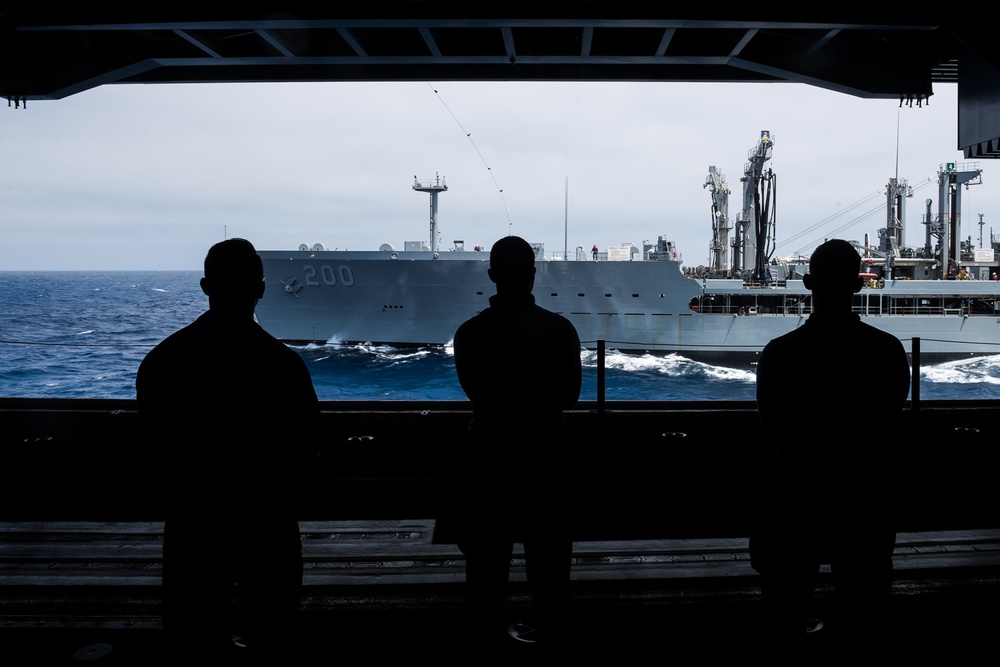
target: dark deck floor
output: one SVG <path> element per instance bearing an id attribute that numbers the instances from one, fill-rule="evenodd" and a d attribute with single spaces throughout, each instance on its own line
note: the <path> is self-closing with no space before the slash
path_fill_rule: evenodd
<path id="1" fill-rule="evenodd" d="M 159 524 L 19 524 L 0 524 L 0 655 L 4 664 L 77 664 L 88 657 L 100 664 L 156 664 L 162 653 L 159 618 Z M 576 545 L 569 639 L 559 650 L 565 657 L 586 660 L 602 655 L 668 660 L 695 653 L 700 660 L 749 658 L 761 650 L 762 603 L 743 539 L 582 542 Z M 393 522 L 304 522 L 306 587 L 301 616 L 302 646 L 308 653 L 334 660 L 354 656 L 373 661 L 436 661 L 463 658 L 463 560 L 454 546 L 433 544 L 431 521 Z M 1000 611 L 1000 530 L 900 534 L 895 559 L 897 580 L 880 647 L 865 648 L 923 661 L 935 653 L 957 659 L 993 651 Z M 833 591 L 824 583 L 817 592 L 817 615 L 824 618 L 825 629 L 808 637 L 805 648 L 810 660 L 828 657 L 843 649 Z M 521 561 L 515 560 L 509 620 L 518 620 L 526 609 Z M 512 641 L 489 650 L 531 660 L 539 648 Z"/>

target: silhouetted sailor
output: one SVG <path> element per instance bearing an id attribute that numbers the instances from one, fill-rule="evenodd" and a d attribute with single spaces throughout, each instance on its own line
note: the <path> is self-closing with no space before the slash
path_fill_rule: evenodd
<path id="1" fill-rule="evenodd" d="M 206 256 L 201 287 L 209 299 L 209 309 L 194 322 L 170 336 L 149 352 L 138 370 L 136 382 L 138 408 L 147 443 L 161 451 L 169 489 L 163 551 L 164 629 L 175 659 L 222 656 L 232 649 L 232 600 L 237 596 L 244 623 L 243 632 L 250 654 L 274 665 L 294 648 L 293 632 L 302 578 L 301 542 L 294 507 L 297 477 L 315 458 L 321 435 L 318 400 L 307 368 L 299 355 L 266 332 L 254 321 L 254 309 L 265 288 L 262 263 L 250 241 L 232 238 L 214 245 Z"/>
<path id="2" fill-rule="evenodd" d="M 523 543 L 529 584 L 540 638 L 554 631 L 567 598 L 573 546 L 566 526 L 565 453 L 563 411 L 576 405 L 581 387 L 580 340 L 570 321 L 537 305 L 532 294 L 536 261 L 532 247 L 520 237 L 508 236 L 497 241 L 491 249 L 489 276 L 497 287 L 489 307 L 460 326 L 454 337 L 454 356 L 458 378 L 474 409 L 469 431 L 468 470 L 468 497 L 461 501 L 467 511 L 461 547 L 467 558 L 468 607 L 487 632 L 504 631 L 503 610 L 514 542 Z"/>
<path id="3" fill-rule="evenodd" d="M 765 502 L 760 522 L 750 540 L 752 567 L 761 575 L 762 591 L 780 635 L 793 639 L 804 637 L 820 564 L 829 564 L 843 612 L 836 622 L 850 630 L 870 630 L 891 591 L 895 531 L 891 514 L 887 465 L 888 447 L 893 443 L 909 389 L 909 365 L 903 346 L 895 337 L 862 322 L 852 310 L 853 295 L 862 288 L 859 253 L 845 240 L 831 240 L 819 246 L 812 255 L 804 284 L 812 293 L 812 313 L 801 327 L 770 342 L 761 353 L 757 373 L 757 404 L 764 431 L 773 450 L 769 474 L 762 492 Z"/>

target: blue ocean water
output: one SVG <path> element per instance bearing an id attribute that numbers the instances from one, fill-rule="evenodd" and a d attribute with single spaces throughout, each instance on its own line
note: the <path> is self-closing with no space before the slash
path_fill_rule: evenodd
<path id="1" fill-rule="evenodd" d="M 147 351 L 172 332 L 194 320 L 209 305 L 199 286 L 200 272 L 0 272 L 0 396 L 36 398 L 134 398 L 135 372 Z M 307 362 L 320 400 L 464 400 L 449 349 L 398 349 L 390 347 L 357 345 L 310 345 L 295 348 Z M 605 399 L 610 400 L 753 400 L 756 375 L 751 371 L 712 366 L 675 356 L 622 354 L 610 349 L 605 358 Z M 921 395 L 923 400 L 1000 398 L 1000 355 L 922 368 Z M 597 400 L 597 353 L 585 352 L 582 400 Z M 878 394 L 878 369 L 858 369 L 858 387 Z"/>

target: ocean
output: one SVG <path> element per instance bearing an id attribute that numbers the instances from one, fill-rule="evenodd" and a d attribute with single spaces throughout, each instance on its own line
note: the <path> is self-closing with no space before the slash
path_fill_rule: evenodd
<path id="1" fill-rule="evenodd" d="M 193 320 L 209 306 L 199 287 L 200 271 L 110 272 L 0 272 L 0 386 L 4 397 L 45 398 L 135 398 L 134 376 L 145 353 L 169 334 Z M 456 377 L 451 349 L 402 349 L 380 346 L 330 344 L 294 347 L 308 364 L 320 400 L 466 400 Z M 608 401 L 661 400 L 703 401 L 753 400 L 755 392 L 754 371 L 712 366 L 676 356 L 624 354 L 609 349 L 605 361 L 605 397 Z M 1000 399 L 1000 355 L 923 367 L 919 392 L 922 400 Z M 597 353 L 583 351 L 584 381 L 581 400 L 597 400 Z M 878 401 L 879 368 L 858 368 L 858 400 Z"/>

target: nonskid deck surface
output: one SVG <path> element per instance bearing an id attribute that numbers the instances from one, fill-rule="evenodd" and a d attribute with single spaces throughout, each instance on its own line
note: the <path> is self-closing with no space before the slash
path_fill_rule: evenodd
<path id="1" fill-rule="evenodd" d="M 6 593 L 0 601 L 0 648 L 37 660 L 69 663 L 77 651 L 111 651 L 101 664 L 155 661 L 161 646 L 158 599 L 160 524 L 124 524 L 72 523 L 56 524 L 0 523 L 0 580 Z M 581 542 L 575 544 L 569 652 L 582 656 L 601 650 L 661 650 L 746 651 L 760 634 L 761 604 L 756 578 L 749 566 L 746 539 L 724 539 Z M 465 562 L 455 546 L 433 542 L 434 521 L 303 522 L 306 590 L 302 606 L 302 643 L 317 651 L 426 650 L 441 656 L 460 651 L 463 622 L 462 601 Z M 957 644 L 970 651 L 991 637 L 1000 593 L 1000 530 L 900 534 L 895 555 L 896 579 L 891 618 L 886 619 L 886 637 L 900 653 L 920 646 L 925 652 Z M 825 579 L 817 597 L 818 614 L 827 614 L 826 628 L 809 642 L 818 652 L 837 642 L 835 599 Z M 518 551 L 514 559 L 510 605 L 511 623 L 527 614 L 523 561 Z M 512 644 L 504 649 L 524 652 L 526 647 Z"/>

